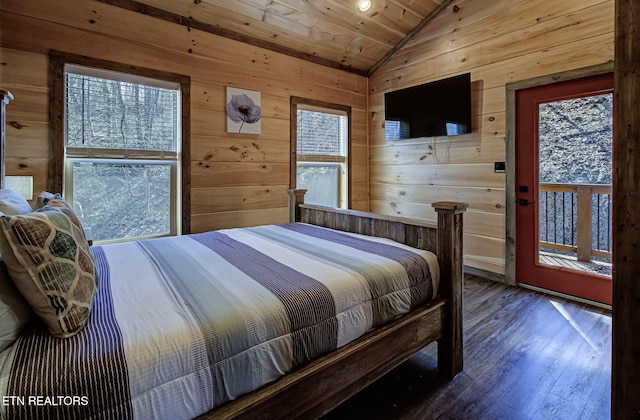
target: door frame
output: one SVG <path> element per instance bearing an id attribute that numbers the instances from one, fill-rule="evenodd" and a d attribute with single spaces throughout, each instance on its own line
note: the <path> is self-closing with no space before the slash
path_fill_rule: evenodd
<path id="1" fill-rule="evenodd" d="M 505 244 L 505 282 L 512 285 L 517 285 L 516 272 L 516 170 L 515 166 L 516 158 L 516 92 L 519 90 L 586 77 L 610 73 L 614 72 L 614 64 L 612 61 L 601 64 L 533 78 L 506 84 L 506 182 L 505 201 L 506 221 Z"/>

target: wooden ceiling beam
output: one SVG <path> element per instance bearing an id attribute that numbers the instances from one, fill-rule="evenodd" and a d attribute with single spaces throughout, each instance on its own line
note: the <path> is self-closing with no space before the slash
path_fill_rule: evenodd
<path id="1" fill-rule="evenodd" d="M 455 0 L 443 0 L 441 4 L 436 8 L 415 27 L 401 40 L 392 48 L 377 62 L 367 71 L 367 76 L 371 76 L 376 71 L 394 55 L 399 50 L 404 46 L 419 32 L 429 23 L 452 3 Z"/>

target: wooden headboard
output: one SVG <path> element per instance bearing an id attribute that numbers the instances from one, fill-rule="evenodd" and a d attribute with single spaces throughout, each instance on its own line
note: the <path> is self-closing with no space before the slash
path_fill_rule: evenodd
<path id="1" fill-rule="evenodd" d="M 6 105 L 13 99 L 13 95 L 9 91 L 0 90 L 0 158 L 0 188 L 5 188 L 5 155 L 6 133 Z"/>

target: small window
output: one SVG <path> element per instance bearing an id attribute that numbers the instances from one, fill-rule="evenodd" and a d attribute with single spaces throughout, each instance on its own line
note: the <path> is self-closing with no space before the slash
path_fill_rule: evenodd
<path id="1" fill-rule="evenodd" d="M 65 141 L 64 196 L 73 206 L 83 224 L 96 242 L 174 235 L 179 233 L 180 195 L 181 93 L 179 84 L 121 73 L 73 65 L 65 65 L 64 137 Z"/>
<path id="2" fill-rule="evenodd" d="M 348 208 L 349 142 L 349 130 L 350 108 L 337 105 L 313 103 L 292 97 L 292 123 L 295 123 L 295 137 L 292 141 L 295 153 L 295 174 L 292 174 L 292 187 L 308 190 L 304 201 L 311 204 Z"/>

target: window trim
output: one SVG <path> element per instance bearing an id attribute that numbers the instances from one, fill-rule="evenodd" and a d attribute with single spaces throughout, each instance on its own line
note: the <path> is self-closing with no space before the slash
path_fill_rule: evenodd
<path id="1" fill-rule="evenodd" d="M 61 192 L 63 188 L 63 176 L 65 169 L 64 108 L 64 84 L 65 67 L 74 65 L 93 68 L 98 73 L 106 71 L 132 75 L 137 81 L 141 77 L 165 81 L 169 83 L 178 84 L 181 94 L 181 111 L 180 127 L 181 131 L 180 158 L 180 213 L 179 217 L 181 227 L 179 231 L 183 234 L 190 233 L 191 229 L 190 192 L 190 77 L 173 73 L 72 54 L 52 50 L 49 54 L 49 128 L 48 132 L 49 144 L 48 190 L 52 192 Z"/>
<path id="2" fill-rule="evenodd" d="M 347 154 L 346 161 L 342 158 L 336 158 L 339 160 L 330 160 L 326 163 L 332 162 L 345 163 L 347 168 L 347 173 L 345 185 L 347 190 L 346 199 L 346 208 L 352 208 L 352 166 L 351 162 L 352 150 L 352 128 L 351 107 L 349 106 L 300 97 L 291 96 L 290 101 L 290 184 L 290 188 L 295 189 L 297 181 L 297 164 L 298 160 L 297 149 L 297 110 L 304 110 L 329 113 L 334 110 L 335 114 L 342 115 L 346 114 L 347 120 L 347 141 L 346 150 Z M 300 162 L 309 162 L 308 158 L 300 156 Z M 313 162 L 320 162 L 317 159 Z"/>

